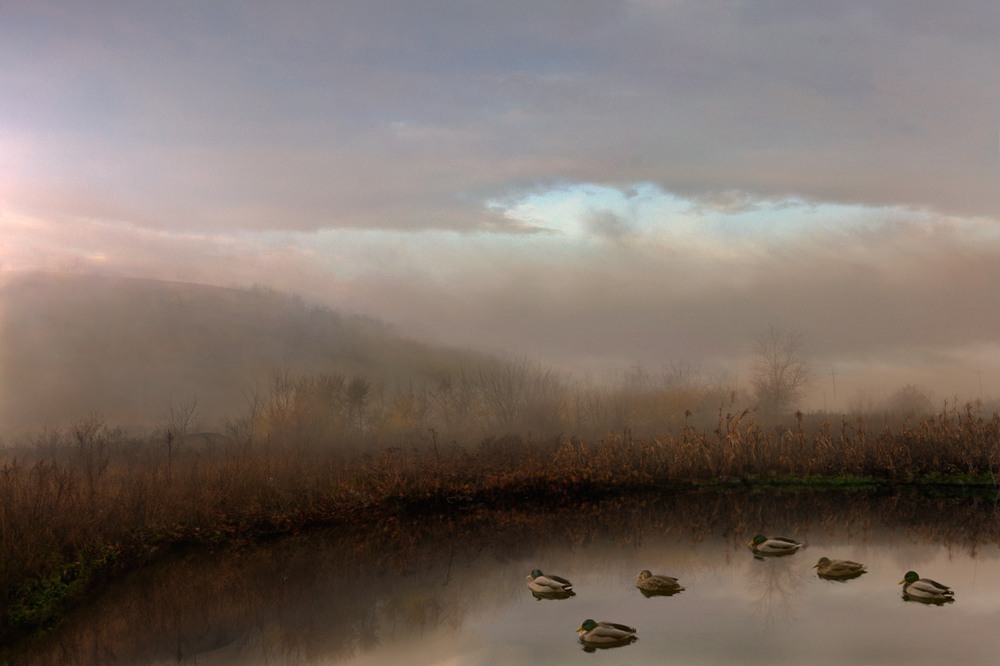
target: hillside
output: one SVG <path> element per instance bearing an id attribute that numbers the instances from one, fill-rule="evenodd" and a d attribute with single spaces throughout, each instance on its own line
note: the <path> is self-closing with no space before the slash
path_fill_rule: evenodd
<path id="1" fill-rule="evenodd" d="M 199 425 L 210 428 L 220 419 L 243 409 L 246 392 L 267 381 L 269 373 L 279 366 L 296 373 L 338 372 L 393 384 L 425 380 L 446 369 L 458 367 L 469 354 L 418 343 L 398 335 L 386 324 L 309 305 L 296 297 L 264 289 L 235 289 L 124 278 L 52 274 L 10 276 L 0 288 L 0 437 L 45 426 L 63 426 L 96 411 L 110 423 L 133 427 L 155 427 L 172 402 L 196 399 Z"/>

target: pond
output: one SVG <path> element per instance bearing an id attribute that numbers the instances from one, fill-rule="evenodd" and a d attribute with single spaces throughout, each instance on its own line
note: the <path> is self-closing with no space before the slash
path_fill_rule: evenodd
<path id="1" fill-rule="evenodd" d="M 207 554 L 179 554 L 117 582 L 16 660 L 28 664 L 324 664 L 353 666 L 391 664 L 651 664 L 669 662 L 683 664 L 930 664 L 934 663 L 995 664 L 1000 656 L 1000 513 L 992 498 L 927 497 L 856 492 L 841 494 L 766 494 L 709 492 L 596 501 L 531 511 L 489 508 L 457 499 L 453 513 L 319 531 L 251 548 Z M 588 652 L 575 631 L 586 618 L 626 623 L 638 631 L 634 643 Z M 904 600 L 899 582 L 909 569 L 953 587 L 956 600 L 940 605 Z M 745 543 L 758 532 L 797 538 L 806 545 L 788 557 L 756 558 Z M 534 568 L 571 579 L 575 594 L 565 599 L 536 599 L 525 578 Z M 848 581 L 821 580 L 813 567 L 821 556 L 862 561 L 868 572 Z M 675 576 L 686 589 L 674 595 L 646 597 L 634 584 L 642 568 Z"/>

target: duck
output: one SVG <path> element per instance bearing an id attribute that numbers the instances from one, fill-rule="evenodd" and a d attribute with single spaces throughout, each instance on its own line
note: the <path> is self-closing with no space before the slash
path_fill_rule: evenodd
<path id="1" fill-rule="evenodd" d="M 592 619 L 586 619 L 576 631 L 580 633 L 579 638 L 586 646 L 607 647 L 622 645 L 636 640 L 636 629 L 623 624 L 604 621 L 599 622 Z"/>
<path id="2" fill-rule="evenodd" d="M 648 570 L 643 570 L 638 575 L 636 582 L 636 587 L 640 589 L 645 595 L 671 595 L 685 589 L 682 585 L 679 584 L 676 578 L 660 574 L 653 574 Z"/>
<path id="3" fill-rule="evenodd" d="M 573 586 L 571 582 L 560 576 L 543 574 L 541 570 L 535 569 L 527 576 L 529 588 L 535 596 L 550 597 L 565 597 L 574 595 Z"/>
<path id="4" fill-rule="evenodd" d="M 777 556 L 795 553 L 804 544 L 784 537 L 768 537 L 762 534 L 758 534 L 747 544 L 756 555 L 768 555 Z"/>
<path id="5" fill-rule="evenodd" d="M 935 603 L 942 603 L 954 600 L 954 591 L 947 586 L 929 578 L 920 578 L 915 571 L 908 571 L 899 584 L 904 584 L 903 591 L 904 598 Z"/>
<path id="6" fill-rule="evenodd" d="M 817 575 L 823 578 L 842 580 L 857 577 L 867 572 L 864 564 L 848 560 L 831 559 L 826 557 L 821 557 L 817 563 L 812 567 L 817 569 Z"/>

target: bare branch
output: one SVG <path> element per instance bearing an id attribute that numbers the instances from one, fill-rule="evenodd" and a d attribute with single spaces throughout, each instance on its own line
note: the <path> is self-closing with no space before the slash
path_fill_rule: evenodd
<path id="1" fill-rule="evenodd" d="M 751 377 L 750 382 L 759 405 L 766 411 L 775 412 L 791 408 L 808 392 L 812 379 L 811 371 L 805 360 L 803 338 L 801 333 L 787 330 L 772 325 L 756 338 L 753 349 L 755 355 L 751 365 Z"/>

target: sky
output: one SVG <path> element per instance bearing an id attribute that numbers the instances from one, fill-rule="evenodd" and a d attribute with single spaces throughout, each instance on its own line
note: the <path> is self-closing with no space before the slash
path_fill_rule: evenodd
<path id="1" fill-rule="evenodd" d="M 1000 6 L 992 0 L 871 2 L 674 0 L 266 2 L 262 0 L 165 2 L 6 0 L 0 7 L 0 276 L 40 270 L 150 278 L 229 286 L 267 285 L 341 310 L 378 317 L 417 337 L 486 350 L 527 355 L 583 377 L 638 363 L 651 370 L 684 361 L 741 379 L 755 338 L 770 325 L 800 333 L 816 378 L 811 404 L 834 409 L 856 395 L 914 382 L 938 398 L 1000 396 L 1000 39 Z"/>

